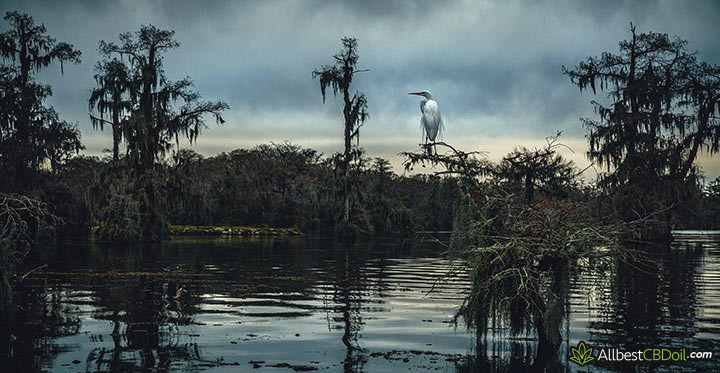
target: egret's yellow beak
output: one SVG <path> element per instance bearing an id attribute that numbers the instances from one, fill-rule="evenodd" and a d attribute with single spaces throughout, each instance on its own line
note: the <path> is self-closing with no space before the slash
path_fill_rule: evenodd
<path id="1" fill-rule="evenodd" d="M 407 94 L 412 95 L 422 95 L 422 92 L 416 91 L 418 92 L 410 92 Z"/>

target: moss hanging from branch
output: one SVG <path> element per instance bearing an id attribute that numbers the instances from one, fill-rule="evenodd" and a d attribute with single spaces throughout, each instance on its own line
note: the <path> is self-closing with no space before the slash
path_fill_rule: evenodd
<path id="1" fill-rule="evenodd" d="M 337 179 L 340 186 L 338 194 L 342 204 L 341 210 L 342 214 L 336 223 L 336 233 L 340 236 L 355 236 L 369 233 L 366 227 L 372 226 L 363 221 L 363 211 L 358 215 L 351 217 L 351 211 L 358 210 L 358 206 L 352 198 L 357 192 L 357 188 L 353 186 L 352 163 L 361 160 L 361 152 L 359 148 L 360 129 L 369 117 L 367 109 L 367 99 L 364 93 L 357 92 L 351 96 L 350 89 L 355 74 L 369 70 L 356 69 L 359 56 L 357 52 L 358 44 L 357 38 L 342 38 L 343 49 L 333 56 L 336 64 L 323 66 L 319 69 L 312 72 L 312 76 L 319 79 L 321 93 L 324 104 L 326 99 L 328 88 L 332 91 L 334 97 L 341 93 L 343 101 L 344 133 L 344 152 L 336 157 L 337 171 Z"/>

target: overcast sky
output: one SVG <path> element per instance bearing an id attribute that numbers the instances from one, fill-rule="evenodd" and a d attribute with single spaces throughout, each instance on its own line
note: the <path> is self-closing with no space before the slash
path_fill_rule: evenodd
<path id="1" fill-rule="evenodd" d="M 488 151 L 490 159 L 498 159 L 518 145 L 537 146 L 558 130 L 564 131 L 563 141 L 576 151 L 565 153 L 582 167 L 589 164 L 583 153 L 588 149 L 579 117 L 594 117 L 590 100 L 602 98 L 579 92 L 560 71 L 563 65 L 571 67 L 587 57 L 617 50 L 618 42 L 628 37 L 630 21 L 640 30 L 667 33 L 689 40 L 689 49 L 699 51 L 701 60 L 720 64 L 720 1 L 393 1 L 387 0 L 355 2 L 321 1 L 15 1 L 2 0 L 0 9 L 28 12 L 56 39 L 74 44 L 83 53 L 81 65 L 67 67 L 61 77 L 59 65 L 45 69 L 37 78 L 52 85 L 54 94 L 50 102 L 66 120 L 79 123 L 87 154 L 98 155 L 111 146 L 111 133 L 93 131 L 88 118 L 87 105 L 99 40 L 116 41 L 120 32 L 137 30 L 144 23 L 175 31 L 181 47 L 167 54 L 164 69 L 172 80 L 189 75 L 204 98 L 224 101 L 231 105 L 222 128 L 208 120 L 209 125 L 193 148 L 206 156 L 263 143 L 288 141 L 329 154 L 342 148 L 341 101 L 331 98 L 323 105 L 317 81 L 312 80 L 311 70 L 332 61 L 331 56 L 339 50 L 341 36 L 359 38 L 360 67 L 371 71 L 356 76 L 353 88 L 366 92 L 371 117 L 361 131 L 361 144 L 371 156 L 389 158 L 400 172 L 398 152 L 416 150 L 421 138 L 418 96 L 407 96 L 408 91 L 427 89 L 436 97 L 446 125 L 443 140 L 463 149 Z M 720 157 L 701 160 L 707 178 L 720 176 Z"/>

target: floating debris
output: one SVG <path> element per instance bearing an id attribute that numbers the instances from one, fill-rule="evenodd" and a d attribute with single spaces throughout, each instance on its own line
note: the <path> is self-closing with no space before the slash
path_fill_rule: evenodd
<path id="1" fill-rule="evenodd" d="M 277 364 L 271 365 L 267 365 L 267 367 L 280 368 L 286 368 L 291 369 L 294 371 L 313 371 L 318 370 L 318 368 L 314 366 L 308 365 L 294 365 L 287 363 L 279 363 Z"/>

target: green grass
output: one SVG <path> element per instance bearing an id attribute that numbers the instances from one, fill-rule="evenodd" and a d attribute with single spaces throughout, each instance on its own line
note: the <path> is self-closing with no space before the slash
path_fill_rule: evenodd
<path id="1" fill-rule="evenodd" d="M 291 235 L 302 235 L 299 229 L 295 227 L 283 228 L 255 227 L 221 225 L 215 226 L 174 225 L 169 225 L 170 235 L 181 236 L 268 236 Z"/>

